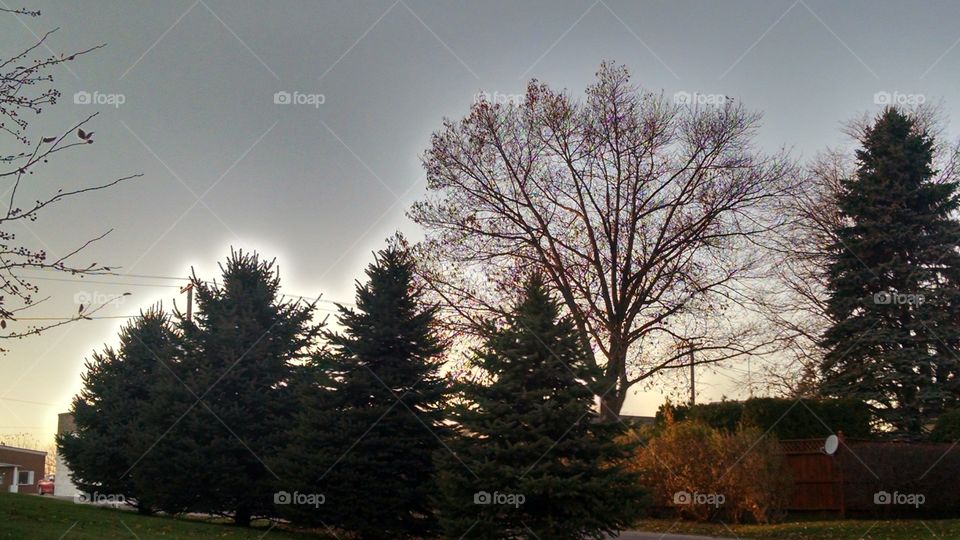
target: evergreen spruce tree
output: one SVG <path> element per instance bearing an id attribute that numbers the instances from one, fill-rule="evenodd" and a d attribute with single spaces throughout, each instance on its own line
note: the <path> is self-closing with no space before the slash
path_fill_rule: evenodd
<path id="1" fill-rule="evenodd" d="M 146 429 L 141 433 L 130 433 L 130 437 L 140 437 L 147 446 L 143 453 L 131 466 L 129 473 L 137 478 L 140 492 L 159 510 L 169 514 L 176 514 L 197 510 L 211 511 L 205 497 L 209 494 L 198 483 L 198 472 L 204 472 L 206 455 L 200 441 L 194 438 L 190 416 L 197 407 L 202 407 L 192 389 L 186 382 L 189 378 L 184 365 L 185 350 L 181 350 L 175 361 L 169 364 L 172 370 L 165 370 L 151 385 L 151 402 L 143 408 L 143 419 Z"/>
<path id="2" fill-rule="evenodd" d="M 828 350 L 821 367 L 824 382 L 821 390 L 828 395 L 860 398 L 872 406 L 880 419 L 901 433 L 919 436 L 925 424 L 959 402 L 960 367 L 955 351 L 960 341 L 960 252 L 960 225 L 954 217 L 959 205 L 956 181 L 936 181 L 932 166 L 934 142 L 912 118 L 892 108 L 885 110 L 864 134 L 857 154 L 858 166 L 855 176 L 843 183 L 844 192 L 837 203 L 845 222 L 837 231 L 829 272 L 828 312 L 833 321 L 822 342 Z"/>
<path id="3" fill-rule="evenodd" d="M 628 526 L 637 509 L 640 495 L 635 476 L 623 468 L 632 448 L 618 441 L 624 425 L 600 422 L 594 410 L 595 397 L 584 381 L 591 380 L 579 336 L 571 319 L 559 316 L 559 305 L 549 293 L 541 277 L 535 274 L 524 286 L 522 299 L 516 304 L 503 328 L 488 327 L 485 344 L 474 359 L 490 382 L 463 385 L 463 404 L 456 409 L 455 420 L 461 431 L 461 438 L 452 445 L 455 455 L 439 451 L 441 520 L 445 534 L 452 538 L 542 538 L 559 539 L 604 538 Z"/>
<path id="4" fill-rule="evenodd" d="M 299 492 L 324 495 L 324 505 L 316 506 L 291 504 L 288 515 L 303 523 L 318 523 L 353 532 L 364 538 L 404 538 L 429 536 L 437 529 L 430 498 L 435 491 L 433 455 L 448 435 L 443 419 L 446 384 L 438 372 L 443 348 L 434 327 L 436 308 L 422 305 L 421 291 L 413 282 L 414 264 L 405 242 L 399 237 L 377 255 L 366 271 L 368 283 L 357 285 L 356 310 L 340 306 L 341 333 L 328 333 L 331 349 L 312 363 L 313 382 L 301 389 L 302 408 L 282 470 L 300 477 Z"/>
<path id="5" fill-rule="evenodd" d="M 169 425 L 160 426 L 151 421 L 153 408 L 156 402 L 158 385 L 176 380 L 172 373 L 179 354 L 180 344 L 169 318 L 159 306 L 148 309 L 121 329 L 118 349 L 108 347 L 85 364 L 86 371 L 82 376 L 83 388 L 73 401 L 71 409 L 76 425 L 76 433 L 57 436 L 58 450 L 70 466 L 73 480 L 80 490 L 99 497 L 121 497 L 145 514 L 157 508 L 150 487 L 157 479 L 144 474 L 144 469 L 137 466 L 160 456 L 148 456 L 149 450 Z"/>
<path id="6" fill-rule="evenodd" d="M 297 404 L 292 388 L 299 365 L 312 356 L 322 327 L 313 322 L 314 304 L 282 299 L 279 276 L 273 262 L 241 251 L 232 251 L 223 269 L 223 283 L 218 285 L 192 278 L 198 308 L 193 320 L 180 319 L 186 350 L 180 371 L 182 380 L 193 397 L 185 415 L 157 446 L 169 458 L 172 471 L 183 482 L 189 482 L 190 510 L 230 514 L 238 525 L 248 525 L 253 517 L 275 515 L 274 494 L 281 479 L 274 470 L 279 452 L 288 444 L 289 425 L 295 416 Z"/>

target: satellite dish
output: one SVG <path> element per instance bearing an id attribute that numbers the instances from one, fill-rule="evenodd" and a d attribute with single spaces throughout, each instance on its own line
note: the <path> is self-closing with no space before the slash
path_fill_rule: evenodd
<path id="1" fill-rule="evenodd" d="M 831 434 L 825 440 L 823 448 L 823 452 L 828 455 L 834 455 L 839 447 L 839 438 L 835 435 Z"/>

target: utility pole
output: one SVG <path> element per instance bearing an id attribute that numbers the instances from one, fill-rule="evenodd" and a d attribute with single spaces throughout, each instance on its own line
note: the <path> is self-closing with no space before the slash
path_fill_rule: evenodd
<path id="1" fill-rule="evenodd" d="M 180 294 L 187 292 L 187 304 L 186 315 L 187 321 L 192 321 L 192 306 L 194 286 L 192 282 L 180 288 Z"/>
<path id="2" fill-rule="evenodd" d="M 696 405 L 695 378 L 694 349 L 693 343 L 689 342 L 687 344 L 688 348 L 690 375 L 690 405 L 692 406 Z"/>

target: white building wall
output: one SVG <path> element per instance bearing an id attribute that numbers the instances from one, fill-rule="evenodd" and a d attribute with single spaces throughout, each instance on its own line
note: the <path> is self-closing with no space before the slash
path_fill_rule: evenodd
<path id="1" fill-rule="evenodd" d="M 13 479 L 9 487 L 8 491 L 11 493 L 18 493 L 19 487 L 18 482 L 19 472 L 19 468 L 15 466 L 13 469 Z"/>
<path id="2" fill-rule="evenodd" d="M 73 483 L 70 477 L 70 471 L 59 452 L 56 457 L 56 464 L 54 488 L 54 495 L 60 497 L 76 497 L 80 492 Z"/>
<path id="3" fill-rule="evenodd" d="M 55 469 L 54 496 L 70 497 L 73 498 L 81 494 L 70 478 L 70 472 L 69 468 L 63 459 L 59 452 L 57 452 L 55 463 Z M 58 415 L 58 421 L 57 434 L 63 435 L 75 432 L 75 428 L 73 416 L 69 413 L 62 413 Z"/>

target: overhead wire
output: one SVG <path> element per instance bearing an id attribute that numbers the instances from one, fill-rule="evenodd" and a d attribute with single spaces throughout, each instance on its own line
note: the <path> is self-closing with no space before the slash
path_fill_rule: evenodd
<path id="1" fill-rule="evenodd" d="M 180 285 L 163 284 L 128 281 L 108 281 L 97 279 L 87 279 L 86 276 L 110 276 L 126 278 L 190 281 L 190 278 L 164 275 L 123 273 L 108 271 L 87 274 L 77 273 L 78 278 L 72 279 L 61 277 L 54 277 L 27 275 L 21 276 L 26 280 L 50 281 L 81 284 L 94 284 L 116 286 L 156 288 L 180 288 Z M 300 301 L 314 302 L 351 307 L 356 307 L 355 303 L 324 299 L 321 295 L 313 296 L 285 293 L 280 293 L 280 298 L 294 299 Z M 81 318 L 79 317 L 34 316 L 36 317 L 16 317 L 20 321 L 63 321 Z M 131 315 L 105 315 L 82 317 L 87 320 L 99 320 L 126 319 L 138 317 L 139 313 Z M 331 313 L 337 313 L 339 309 L 316 307 L 316 310 Z M 62 270 L 44 268 L 43 270 L 62 272 Z M 202 283 L 209 284 L 214 281 L 201 280 Z"/>

